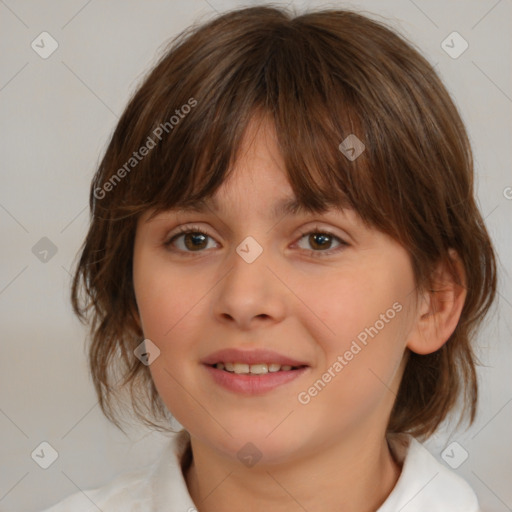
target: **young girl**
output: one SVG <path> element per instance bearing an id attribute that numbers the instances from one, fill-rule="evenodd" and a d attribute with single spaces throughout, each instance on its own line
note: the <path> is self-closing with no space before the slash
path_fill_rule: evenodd
<path id="1" fill-rule="evenodd" d="M 438 462 L 422 445 L 460 401 L 472 422 L 476 412 L 477 384 L 471 340 L 496 296 L 496 268 L 493 247 L 474 199 L 472 155 L 465 128 L 449 95 L 429 63 L 401 37 L 379 22 L 346 10 L 324 10 L 294 16 L 273 6 L 235 10 L 181 34 L 134 95 L 118 124 L 90 189 L 91 223 L 75 275 L 72 296 L 75 313 L 91 322 L 90 368 L 103 412 L 122 430 L 116 404 L 122 390 L 129 390 L 135 415 L 149 427 L 169 431 L 172 417 L 184 427 L 153 465 L 120 476 L 103 487 L 71 495 L 48 511 L 218 511 L 477 512 L 477 498 L 467 482 Z"/>

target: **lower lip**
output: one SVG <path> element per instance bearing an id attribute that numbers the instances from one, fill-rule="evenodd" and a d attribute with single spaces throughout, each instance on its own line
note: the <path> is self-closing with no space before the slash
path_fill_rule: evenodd
<path id="1" fill-rule="evenodd" d="M 310 367 L 305 367 L 294 370 L 273 372 L 259 375 L 236 374 L 221 370 L 211 366 L 204 365 L 206 369 L 216 383 L 228 390 L 238 393 L 248 395 L 260 395 L 275 389 L 280 386 L 288 383 L 303 375 Z"/>

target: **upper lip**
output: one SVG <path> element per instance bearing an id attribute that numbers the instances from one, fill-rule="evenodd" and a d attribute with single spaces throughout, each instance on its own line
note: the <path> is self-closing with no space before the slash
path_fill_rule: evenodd
<path id="1" fill-rule="evenodd" d="M 308 366 L 307 363 L 285 356 L 274 351 L 265 349 L 245 350 L 241 350 L 233 348 L 229 348 L 214 352 L 200 361 L 204 364 L 211 365 L 222 362 L 243 363 L 249 364 L 266 363 L 274 363 L 283 365 L 298 366 Z"/>

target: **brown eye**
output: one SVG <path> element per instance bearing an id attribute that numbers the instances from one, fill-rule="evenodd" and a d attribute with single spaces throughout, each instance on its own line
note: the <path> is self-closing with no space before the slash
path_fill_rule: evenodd
<path id="1" fill-rule="evenodd" d="M 207 235 L 201 233 L 191 232 L 183 234 L 183 240 L 186 247 L 190 250 L 201 249 L 205 247 L 205 242 Z"/>
<path id="2" fill-rule="evenodd" d="M 196 227 L 181 229 L 179 233 L 171 237 L 164 245 L 174 247 L 176 242 L 181 239 L 183 240 L 183 247 L 177 247 L 177 250 L 183 252 L 200 252 L 207 247 L 208 238 L 212 238 L 206 232 L 201 229 Z"/>
<path id="3" fill-rule="evenodd" d="M 170 239 L 163 244 L 170 248 L 174 251 L 186 255 L 203 252 L 208 248 L 208 239 L 214 240 L 207 232 L 196 226 L 180 228 L 178 234 L 172 235 Z M 343 240 L 327 230 L 323 230 L 317 227 L 313 230 L 302 234 L 301 239 L 307 238 L 307 242 L 312 249 L 304 249 L 312 256 L 327 256 L 340 251 L 350 245 Z M 333 249 L 330 248 L 335 241 L 339 245 Z"/>
<path id="4" fill-rule="evenodd" d="M 327 231 L 316 228 L 313 230 L 302 234 L 301 240 L 306 237 L 308 244 L 314 249 L 307 252 L 314 256 L 326 256 L 340 251 L 349 244 L 334 234 Z M 334 241 L 338 241 L 338 247 L 330 250 L 331 245 Z"/>
<path id="5" fill-rule="evenodd" d="M 322 249 L 329 248 L 325 245 L 330 245 L 329 241 L 333 238 L 329 235 L 321 233 L 314 233 L 309 235 L 309 237 L 308 242 L 312 244 L 312 248 L 313 247 L 320 249 Z"/>

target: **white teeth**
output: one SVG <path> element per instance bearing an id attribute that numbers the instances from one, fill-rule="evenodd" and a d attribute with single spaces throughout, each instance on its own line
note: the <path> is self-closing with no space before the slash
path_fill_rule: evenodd
<path id="1" fill-rule="evenodd" d="M 269 369 L 267 365 L 268 364 L 253 364 L 255 365 L 250 365 L 250 372 L 254 374 L 264 374 L 268 373 Z"/>
<path id="2" fill-rule="evenodd" d="M 245 373 L 249 373 L 249 371 L 250 365 L 245 363 L 234 363 L 233 366 L 234 373 L 240 374 Z"/>
<path id="3" fill-rule="evenodd" d="M 218 369 L 238 374 L 251 374 L 260 375 L 265 374 L 270 372 L 285 371 L 290 371 L 293 367 L 290 365 L 282 365 L 275 363 L 271 363 L 269 364 L 265 363 L 251 364 L 251 365 L 244 363 L 230 363 L 227 362 L 223 363 L 218 363 L 214 366 Z"/>

